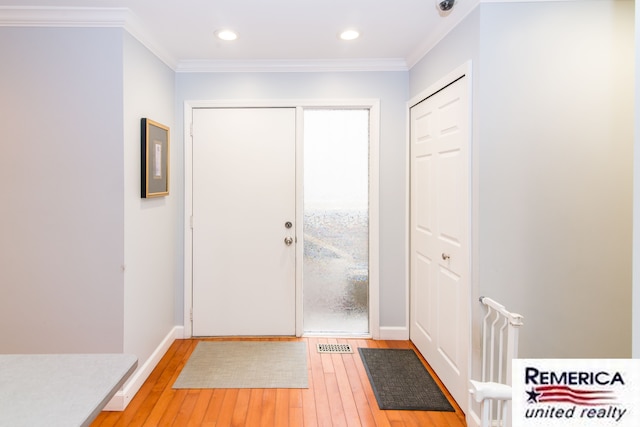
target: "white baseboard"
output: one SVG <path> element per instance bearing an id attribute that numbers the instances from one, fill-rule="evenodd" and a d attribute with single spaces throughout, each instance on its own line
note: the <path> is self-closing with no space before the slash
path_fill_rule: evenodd
<path id="1" fill-rule="evenodd" d="M 478 414 L 476 414 L 472 409 L 466 414 L 466 418 L 467 426 L 470 427 L 481 427 L 481 420 Z"/>
<path id="2" fill-rule="evenodd" d="M 379 339 L 384 340 L 409 340 L 409 331 L 407 327 L 382 327 L 382 325 L 379 329 Z"/>
<path id="3" fill-rule="evenodd" d="M 121 389 L 114 396 L 103 409 L 105 411 L 123 411 L 128 405 L 167 351 L 175 339 L 179 339 L 183 338 L 184 330 L 183 326 L 175 326 L 167 335 L 147 360 L 141 365 L 138 368 Z"/>

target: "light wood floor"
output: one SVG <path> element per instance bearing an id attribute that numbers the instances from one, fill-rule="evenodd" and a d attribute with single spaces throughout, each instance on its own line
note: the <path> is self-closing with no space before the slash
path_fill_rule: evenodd
<path id="1" fill-rule="evenodd" d="M 379 409 L 365 370 L 356 347 L 405 348 L 415 348 L 410 341 L 379 341 L 359 339 L 293 338 L 272 338 L 276 340 L 300 340 L 308 342 L 309 389 L 172 389 L 172 385 L 199 340 L 195 339 L 176 340 L 124 412 L 102 412 L 90 427 L 125 426 L 154 426 L 271 426 L 275 427 L 312 426 L 379 426 L 400 427 L 409 426 L 432 427 L 466 427 L 464 415 L 445 389 L 445 393 L 457 412 L 397 411 Z M 354 350 L 354 354 L 319 354 L 316 349 L 316 343 L 349 343 Z M 424 364 L 438 382 L 432 370 L 421 357 Z"/>

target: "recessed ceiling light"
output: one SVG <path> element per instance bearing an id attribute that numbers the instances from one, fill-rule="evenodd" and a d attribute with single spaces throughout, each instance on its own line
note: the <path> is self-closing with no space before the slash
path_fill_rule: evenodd
<path id="1" fill-rule="evenodd" d="M 232 41 L 237 39 L 238 37 L 237 33 L 231 30 L 226 29 L 222 29 L 215 32 L 216 35 L 219 39 L 227 41 Z"/>
<path id="2" fill-rule="evenodd" d="M 343 40 L 352 40 L 357 39 L 360 35 L 358 31 L 354 30 L 346 30 L 341 33 L 340 34 L 340 38 Z"/>

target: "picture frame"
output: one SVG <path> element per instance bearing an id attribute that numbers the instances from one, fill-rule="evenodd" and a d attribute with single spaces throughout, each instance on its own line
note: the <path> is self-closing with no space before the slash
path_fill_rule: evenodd
<path id="1" fill-rule="evenodd" d="M 148 198 L 166 196 L 169 194 L 170 157 L 170 131 L 169 127 L 147 118 L 142 118 L 141 123 L 141 198 Z"/>

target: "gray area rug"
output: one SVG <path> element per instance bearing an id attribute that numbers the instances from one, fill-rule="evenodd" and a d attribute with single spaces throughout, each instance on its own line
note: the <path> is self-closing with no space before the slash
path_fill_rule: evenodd
<path id="1" fill-rule="evenodd" d="M 358 348 L 379 406 L 382 410 L 412 410 L 435 411 L 454 411 L 454 409 L 413 350 L 409 349 L 392 349 Z"/>
<path id="2" fill-rule="evenodd" d="M 195 389 L 210 388 L 308 388 L 307 347 L 305 342 L 287 341 L 200 341 L 174 383 L 172 388 L 191 388 Z"/>

